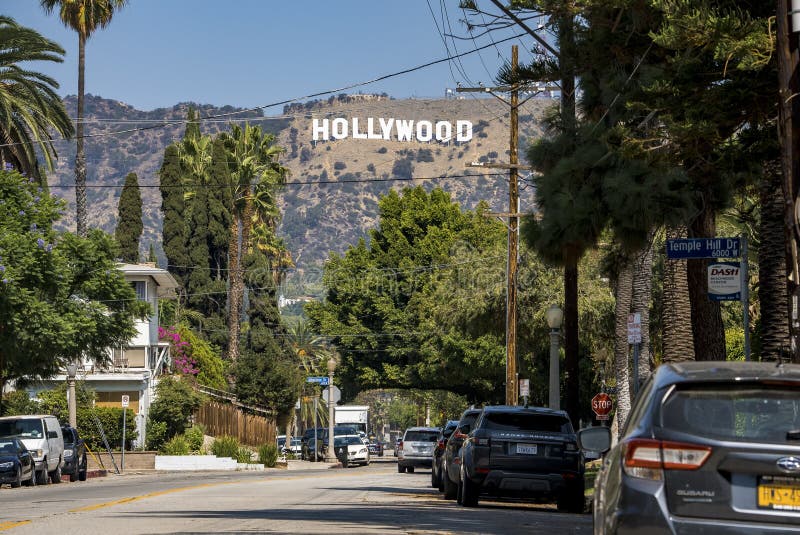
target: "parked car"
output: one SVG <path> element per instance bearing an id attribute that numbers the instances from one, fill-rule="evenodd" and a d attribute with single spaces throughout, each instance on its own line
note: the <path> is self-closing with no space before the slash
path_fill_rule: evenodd
<path id="1" fill-rule="evenodd" d="M 447 441 L 457 427 L 459 420 L 448 420 L 437 438 L 437 442 L 433 453 L 431 479 L 431 487 L 444 491 L 442 474 L 444 469 L 443 464 L 444 455 Z"/>
<path id="2" fill-rule="evenodd" d="M 395 446 L 393 452 L 395 457 L 398 457 L 398 454 L 401 447 L 402 441 L 402 437 L 398 437 L 395 441 Z"/>
<path id="3" fill-rule="evenodd" d="M 286 435 L 279 435 L 276 439 L 279 452 L 284 455 L 290 453 L 296 456 L 300 456 L 302 448 L 301 439 L 299 438 L 293 437 L 288 448 L 286 445 Z"/>
<path id="4" fill-rule="evenodd" d="M 443 460 L 443 490 L 445 499 L 456 499 L 460 480 L 461 449 L 463 442 L 477 418 L 481 413 L 483 409 L 475 408 L 469 408 L 463 412 L 456 428 L 448 440 L 445 449 Z"/>
<path id="5" fill-rule="evenodd" d="M 341 436 L 334 436 L 334 449 L 337 459 L 341 462 L 343 467 L 347 467 L 353 464 L 360 464 L 366 466 L 370 464 L 370 454 L 367 446 L 359 435 L 345 435 Z"/>
<path id="6" fill-rule="evenodd" d="M 79 435 L 77 429 L 69 426 L 65 426 L 61 429 L 64 442 L 63 461 L 62 473 L 69 475 L 71 482 L 79 481 L 86 481 L 87 477 L 87 470 L 88 466 L 86 449 L 84 441 Z"/>
<path id="7" fill-rule="evenodd" d="M 578 513 L 584 511 L 584 460 L 577 443 L 577 437 L 566 412 L 547 408 L 512 406 L 486 406 L 464 441 L 461 457 L 461 479 L 458 491 L 459 501 L 464 506 L 477 506 L 480 493 L 484 492 L 497 496 L 512 496 L 556 501 L 559 510 Z"/>
<path id="8" fill-rule="evenodd" d="M 47 484 L 49 478 L 52 483 L 60 483 L 64 444 L 60 426 L 58 421 L 53 415 L 21 415 L 0 418 L 0 437 L 14 437 L 19 438 L 33 456 L 36 464 L 37 484 Z"/>
<path id="9" fill-rule="evenodd" d="M 433 450 L 440 431 L 439 427 L 410 427 L 405 432 L 400 447 L 398 457 L 398 472 L 402 473 L 406 472 L 413 473 L 416 467 L 431 467 L 432 463 Z"/>
<path id="10" fill-rule="evenodd" d="M 28 486 L 34 486 L 36 482 L 35 460 L 22 441 L 14 437 L 0 439 L 0 484 L 7 483 L 13 488 L 17 488 L 24 484 Z"/>
<path id="11" fill-rule="evenodd" d="M 324 459 L 324 450 L 327 445 L 328 428 L 316 428 L 316 444 L 314 441 L 315 435 L 314 428 L 306 430 L 301 441 L 301 459 L 315 461 Z M 354 435 L 358 435 L 357 429 L 349 426 L 334 426 L 334 436 Z"/>
<path id="12" fill-rule="evenodd" d="M 383 457 L 384 453 L 384 447 L 383 442 L 378 440 L 374 439 L 368 443 L 368 447 L 370 455 L 374 455 L 376 456 Z"/>
<path id="13" fill-rule="evenodd" d="M 714 361 L 667 364 L 659 367 L 635 400 L 618 442 L 607 454 L 595 481 L 594 510 L 595 534 L 621 533 L 800 533 L 800 366 L 789 364 Z M 605 452 L 610 446 L 611 433 L 607 427 L 581 429 L 579 436 L 581 447 L 587 450 Z"/>

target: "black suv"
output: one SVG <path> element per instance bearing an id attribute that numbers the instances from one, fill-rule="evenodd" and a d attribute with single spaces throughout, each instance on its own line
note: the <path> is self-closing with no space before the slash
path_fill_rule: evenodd
<path id="1" fill-rule="evenodd" d="M 458 426 L 458 420 L 448 420 L 438 436 L 437 442 L 433 454 L 431 478 L 431 486 L 442 491 L 444 490 L 443 486 L 444 456 L 447 443 L 448 440 Z"/>
<path id="2" fill-rule="evenodd" d="M 69 426 L 63 426 L 62 430 L 64 446 L 62 473 L 70 476 L 70 481 L 74 482 L 78 480 L 83 481 L 87 480 L 87 460 L 86 449 L 84 441 L 79 435 L 77 429 Z"/>
<path id="3" fill-rule="evenodd" d="M 584 512 L 584 460 L 577 443 L 577 438 L 566 412 L 545 408 L 531 408 L 516 406 L 492 406 L 485 408 L 464 442 L 461 457 L 461 479 L 458 491 L 459 502 L 465 506 L 477 506 L 480 492 L 500 496 L 504 495 L 557 501 L 559 511 Z"/>
<path id="4" fill-rule="evenodd" d="M 447 441 L 442 461 L 442 490 L 446 499 L 456 499 L 460 478 L 461 449 L 465 438 L 470 431 L 472 426 L 480 415 L 483 410 L 478 408 L 471 408 L 464 411 L 455 430 Z"/>

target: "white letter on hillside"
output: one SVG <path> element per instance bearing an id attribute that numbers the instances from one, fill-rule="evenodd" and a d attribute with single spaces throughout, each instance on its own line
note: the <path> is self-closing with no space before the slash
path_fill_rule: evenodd
<path id="1" fill-rule="evenodd" d="M 367 128 L 368 132 L 367 133 L 368 139 L 381 139 L 381 134 L 374 132 L 374 120 L 371 116 L 367 120 Z"/>
<path id="2" fill-rule="evenodd" d="M 436 132 L 436 137 L 437 141 L 442 142 L 449 142 L 452 136 L 452 124 L 446 121 L 440 121 L 435 124 Z"/>
<path id="3" fill-rule="evenodd" d="M 329 140 L 329 123 L 328 119 L 323 119 L 321 127 L 319 124 L 319 119 L 313 119 L 312 128 L 312 141 L 325 140 Z"/>
<path id="4" fill-rule="evenodd" d="M 456 141 L 470 141 L 473 137 L 473 129 L 472 122 L 465 120 L 457 120 L 456 125 Z"/>
<path id="5" fill-rule="evenodd" d="M 413 133 L 413 127 L 414 121 L 404 120 L 396 120 L 396 128 L 398 137 L 398 141 L 411 141 Z"/>
<path id="6" fill-rule="evenodd" d="M 385 140 L 391 140 L 391 133 L 392 127 L 394 123 L 394 119 L 392 118 L 386 120 L 382 118 L 379 118 L 379 121 L 382 133 L 382 138 Z"/>
<path id="7" fill-rule="evenodd" d="M 416 127 L 416 137 L 418 141 L 425 142 L 431 141 L 433 137 L 433 125 L 428 121 L 418 121 Z"/>
<path id="8" fill-rule="evenodd" d="M 367 134 L 359 131 L 359 118 L 352 118 L 353 127 L 352 128 L 353 132 L 352 137 L 355 139 L 367 139 Z"/>
<path id="9" fill-rule="evenodd" d="M 337 118 L 332 121 L 332 137 L 338 140 L 345 139 L 348 135 L 348 123 L 346 119 L 342 118 Z"/>

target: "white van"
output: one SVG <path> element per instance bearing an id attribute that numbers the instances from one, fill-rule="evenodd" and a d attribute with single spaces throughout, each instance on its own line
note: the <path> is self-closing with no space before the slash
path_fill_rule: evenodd
<path id="1" fill-rule="evenodd" d="M 63 451 L 64 445 L 61 427 L 56 417 L 51 415 L 20 415 L 0 418 L 0 437 L 18 437 L 33 455 L 35 461 L 37 484 L 46 484 L 49 476 L 51 483 L 59 483 L 61 479 L 61 469 L 63 461 Z"/>

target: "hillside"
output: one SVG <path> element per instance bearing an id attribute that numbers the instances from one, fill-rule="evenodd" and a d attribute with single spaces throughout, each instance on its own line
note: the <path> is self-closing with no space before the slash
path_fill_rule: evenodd
<path id="1" fill-rule="evenodd" d="M 485 199 L 493 211 L 508 211 L 507 181 L 503 175 L 486 175 L 486 171 L 464 166 L 473 161 L 508 162 L 508 106 L 494 99 L 395 100 L 383 95 L 341 95 L 331 99 L 287 106 L 280 117 L 263 117 L 260 113 L 246 112 L 235 117 L 247 117 L 278 136 L 279 144 L 287 149 L 283 162 L 292 172 L 281 199 L 282 221 L 278 230 L 288 246 L 300 272 L 316 272 L 330 251 L 342 252 L 376 225 L 378 197 L 390 190 L 420 184 L 428 188 L 441 185 L 464 207 L 471 208 Z M 87 157 L 90 225 L 112 231 L 116 225 L 117 205 L 124 178 L 129 172 L 137 172 L 142 190 L 145 231 L 140 248 L 144 253 L 152 242 L 160 253 L 161 216 L 157 174 L 166 145 L 182 138 L 188 103 L 150 111 L 139 111 L 121 102 L 88 95 L 86 102 L 87 128 Z M 374 118 L 374 131 L 380 134 L 379 118 L 453 123 L 464 119 L 473 123 L 473 139 L 463 142 L 426 142 L 352 138 L 353 117 L 360 121 L 359 129 L 365 133 L 368 118 Z M 71 203 L 64 226 L 74 229 L 74 143 L 59 143 L 59 165 L 49 180 L 53 194 L 61 195 Z M 533 99 L 524 104 L 520 113 L 520 157 L 531 138 L 541 136 L 540 116 L 552 100 Z M 314 142 L 311 136 L 315 118 L 320 126 L 325 118 L 331 123 L 338 118 L 346 119 L 351 129 L 349 138 Z M 230 114 L 241 108 L 194 105 L 203 117 Z M 203 133 L 214 133 L 226 128 L 230 119 L 222 118 L 202 123 Z M 521 188 L 522 209 L 531 208 L 532 191 Z M 76 97 L 65 99 L 70 116 L 76 116 Z M 305 289 L 297 287 L 288 293 L 304 293 Z M 416 180 L 391 181 L 398 176 Z"/>

